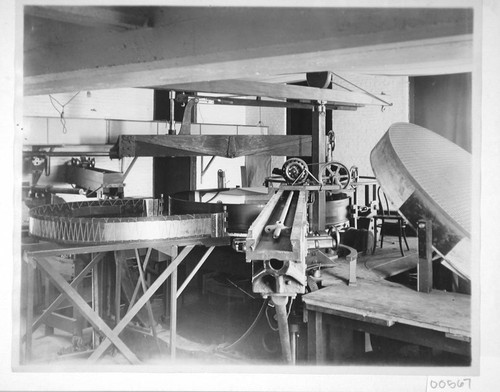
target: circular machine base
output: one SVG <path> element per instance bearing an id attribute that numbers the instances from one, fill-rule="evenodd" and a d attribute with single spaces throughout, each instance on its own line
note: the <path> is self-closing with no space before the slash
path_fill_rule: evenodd
<path id="1" fill-rule="evenodd" d="M 67 244 L 97 244 L 133 241 L 171 240 L 177 238 L 223 236 L 222 213 L 217 219 L 211 214 L 192 215 L 190 224 L 186 226 L 185 218 L 177 216 L 168 216 L 159 214 L 159 200 L 151 199 L 109 199 L 80 202 L 62 203 L 38 206 L 30 210 L 29 229 L 30 235 L 48 241 Z"/>

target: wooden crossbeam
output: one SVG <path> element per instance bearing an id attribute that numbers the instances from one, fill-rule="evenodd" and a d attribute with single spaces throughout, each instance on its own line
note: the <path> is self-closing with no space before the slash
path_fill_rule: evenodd
<path id="1" fill-rule="evenodd" d="M 369 72 L 382 74 L 399 72 L 403 74 L 432 73 L 466 72 L 472 70 L 472 13 L 465 10 L 444 10 L 423 13 L 418 10 L 385 10 L 381 12 L 355 10 L 339 11 L 333 8 L 324 10 L 319 14 L 304 15 L 300 10 L 290 11 L 285 18 L 282 10 L 268 10 L 264 12 L 250 9 L 242 13 L 236 10 L 206 15 L 200 10 L 203 24 L 189 14 L 197 10 L 186 11 L 187 20 L 182 23 L 160 23 L 153 28 L 108 33 L 97 36 L 90 34 L 77 42 L 57 42 L 37 44 L 35 35 L 24 55 L 24 94 L 29 95 L 124 87 L 148 87 L 205 81 L 231 79 L 244 79 L 270 75 L 331 70 L 338 72 Z"/>
<path id="2" fill-rule="evenodd" d="M 201 268 L 215 247 L 211 246 L 205 253 L 203 256 L 189 275 L 184 281 L 177 291 L 176 296 L 176 298 L 179 298 L 182 293 L 192 279 L 200 268 Z"/>
<path id="3" fill-rule="evenodd" d="M 116 326 L 112 332 L 117 335 L 121 333 L 121 332 L 135 316 L 137 313 L 146 303 L 185 258 L 194 247 L 195 246 L 186 246 L 174 260 L 169 265 L 152 284 L 149 288 L 143 295 L 134 305 Z M 108 337 L 105 341 L 104 340 L 89 358 L 91 362 L 95 361 L 101 357 L 109 346 L 114 342 Z"/>
<path id="4" fill-rule="evenodd" d="M 311 156 L 311 136 L 303 135 L 121 135 L 116 144 L 109 153 L 112 158 L 117 158 L 141 156 L 151 156 L 155 157 L 168 156 L 220 156 L 230 158 L 253 155 L 264 155 L 285 156 L 289 155 L 300 156 Z"/>
<path id="5" fill-rule="evenodd" d="M 104 251 L 95 256 L 85 267 L 71 283 L 70 286 L 76 289 L 79 284 L 88 273 L 98 262 L 102 260 L 105 255 Z M 35 331 L 47 318 L 52 312 L 56 310 L 59 305 L 61 304 L 65 297 L 63 294 L 60 294 L 52 303 L 32 325 L 32 331 Z"/>
<path id="6" fill-rule="evenodd" d="M 136 356 L 125 344 L 118 336 L 118 333 L 114 332 L 91 308 L 74 288 L 52 267 L 47 259 L 42 257 L 35 258 L 35 260 L 45 274 L 50 278 L 52 282 L 69 300 L 77 309 L 98 332 L 99 333 L 107 338 L 125 357 L 131 364 L 139 364 L 140 362 Z"/>

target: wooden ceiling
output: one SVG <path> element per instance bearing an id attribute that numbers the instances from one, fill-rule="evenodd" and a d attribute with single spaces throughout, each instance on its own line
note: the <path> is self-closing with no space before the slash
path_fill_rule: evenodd
<path id="1" fill-rule="evenodd" d="M 194 7 L 160 7 L 24 6 L 24 94 L 30 95 L 126 87 L 151 87 L 178 85 L 196 88 L 197 83 L 230 80 L 247 80 L 278 83 L 305 80 L 304 73 L 317 71 L 354 72 L 390 75 L 420 75 L 468 72 L 472 70 L 472 9 L 308 8 Z"/>

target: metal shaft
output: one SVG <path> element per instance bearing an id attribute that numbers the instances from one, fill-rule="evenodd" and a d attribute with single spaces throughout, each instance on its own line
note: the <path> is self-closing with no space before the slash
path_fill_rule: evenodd
<path id="1" fill-rule="evenodd" d="M 168 133 L 171 135 L 175 135 L 176 131 L 174 125 L 175 121 L 174 117 L 175 107 L 175 91 L 169 91 L 170 112 L 169 131 Z"/>
<path id="2" fill-rule="evenodd" d="M 283 360 L 288 364 L 293 364 L 292 358 L 289 329 L 287 317 L 286 304 L 288 297 L 280 296 L 272 296 L 271 298 L 273 303 L 275 307 L 277 317 L 279 332 Z"/>

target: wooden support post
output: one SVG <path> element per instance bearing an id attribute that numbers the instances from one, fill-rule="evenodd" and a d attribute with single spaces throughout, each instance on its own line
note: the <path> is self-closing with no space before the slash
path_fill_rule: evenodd
<path id="1" fill-rule="evenodd" d="M 136 261 L 139 273 L 138 281 L 142 286 L 143 292 L 144 294 L 147 290 L 146 282 L 144 276 L 143 266 L 141 265 L 141 261 L 138 249 L 135 250 Z M 155 326 L 156 324 L 153 313 L 151 302 L 148 300 L 146 303 L 147 313 L 148 311 L 148 317 L 152 333 L 155 339 L 157 339 L 157 335 Z M 149 247 L 148 252 L 150 248 Z"/>
<path id="2" fill-rule="evenodd" d="M 101 294 L 101 286 L 102 286 L 101 282 L 102 280 L 98 272 L 100 265 L 95 265 L 92 269 L 91 275 L 92 279 L 92 308 L 95 313 L 102 319 L 102 310 L 100 301 L 102 297 Z M 92 349 L 96 348 L 98 344 L 98 336 L 93 328 L 92 330 L 92 338 L 91 345 Z M 94 254 L 91 254 L 91 257 L 94 258 Z"/>
<path id="3" fill-rule="evenodd" d="M 140 278 L 136 283 L 136 285 L 131 297 L 127 311 L 128 313 L 134 304 L 138 294 L 139 289 L 141 285 L 141 283 Z M 150 259 L 152 248 L 148 248 L 142 267 L 141 266 L 143 272 L 146 272 L 147 267 Z"/>
<path id="4" fill-rule="evenodd" d="M 171 284 L 170 279 L 167 279 L 164 284 L 163 289 L 164 297 L 164 312 L 165 324 L 170 317 L 170 290 Z M 169 255 L 170 258 L 165 262 L 165 270 L 170 264 L 174 258 Z"/>
<path id="5" fill-rule="evenodd" d="M 26 340 L 24 361 L 27 363 L 31 360 L 32 350 L 33 317 L 34 295 L 34 283 L 35 265 L 33 259 L 27 257 L 26 262 L 26 328 Z"/>
<path id="6" fill-rule="evenodd" d="M 326 142 L 326 111 L 324 103 L 322 101 L 313 112 L 312 129 L 312 164 L 311 171 L 314 177 L 320 180 L 320 164 L 324 163 L 326 158 L 325 144 Z M 318 191 L 316 201 L 313 206 L 313 214 L 311 224 L 312 231 L 316 232 L 323 231 L 325 228 L 326 198 L 325 191 Z"/>
<path id="7" fill-rule="evenodd" d="M 315 356 L 314 357 L 316 364 L 324 364 L 326 356 L 325 353 L 325 347 L 326 343 L 324 326 L 323 321 L 323 314 L 320 312 L 314 312 L 313 316 L 314 320 L 314 325 L 313 325 L 315 340 L 313 341 L 314 349 Z"/>
<path id="8" fill-rule="evenodd" d="M 420 220 L 418 223 L 418 254 L 419 256 L 417 270 L 418 291 L 427 293 L 431 292 L 433 284 L 432 255 L 432 222 L 429 220 Z"/>
<path id="9" fill-rule="evenodd" d="M 65 297 L 63 294 L 60 294 L 44 311 L 40 317 L 33 323 L 32 330 L 35 331 L 46 319 L 50 314 L 56 310 L 58 306 L 62 303 Z M 98 253 L 90 262 L 75 278 L 71 283 L 71 287 L 76 288 L 87 274 L 89 270 L 93 268 L 99 261 L 103 259 L 105 253 Z"/>
<path id="10" fill-rule="evenodd" d="M 121 316 L 121 267 L 120 262 L 119 260 L 115 258 L 115 313 L 115 325 L 119 323 Z"/>
<path id="11" fill-rule="evenodd" d="M 153 295 L 171 274 L 173 270 L 179 265 L 194 247 L 194 245 L 190 245 L 185 247 L 156 280 L 152 284 L 144 294 L 124 316 L 117 326 L 113 329 L 112 333 L 117 335 L 120 334 L 137 313 Z M 106 350 L 113 343 L 108 336 L 89 358 L 89 362 L 94 362 L 102 356 Z"/>
<path id="12" fill-rule="evenodd" d="M 325 346 L 326 342 L 323 321 L 323 314 L 320 312 L 312 311 L 308 310 L 307 313 L 308 357 L 308 362 L 316 364 L 321 364 L 325 362 Z"/>
<path id="13" fill-rule="evenodd" d="M 81 314 L 76 308 L 73 308 L 73 317 L 75 321 L 73 329 L 73 336 L 78 338 L 83 339 L 83 332 L 85 321 L 84 317 Z M 74 270 L 75 277 L 79 275 L 85 268 L 85 263 L 80 257 L 76 257 L 74 261 Z M 79 294 L 83 293 L 83 290 L 77 286 L 75 289 Z"/>
<path id="14" fill-rule="evenodd" d="M 170 281 L 170 341 L 171 359 L 175 361 L 176 353 L 176 340 L 177 318 L 177 266 L 174 266 L 171 276 Z M 176 258 L 178 254 L 178 246 L 172 246 L 171 253 L 172 261 Z"/>
<path id="15" fill-rule="evenodd" d="M 50 305 L 51 287 L 49 278 L 45 278 L 44 281 L 45 290 L 44 291 L 44 304 L 46 310 Z M 46 323 L 45 328 L 45 336 L 53 335 L 54 333 L 54 328 Z"/>

